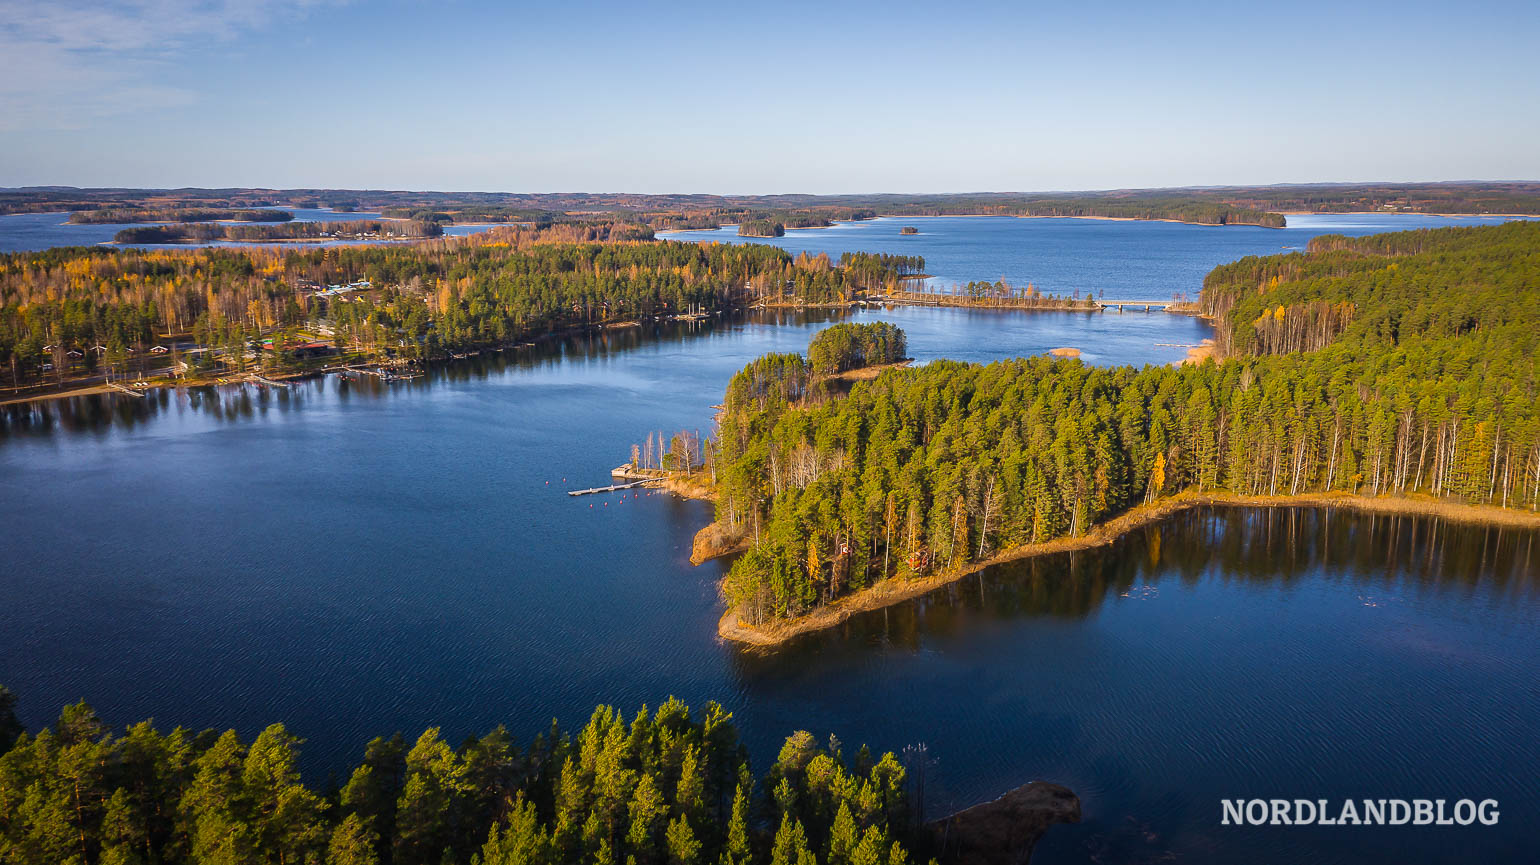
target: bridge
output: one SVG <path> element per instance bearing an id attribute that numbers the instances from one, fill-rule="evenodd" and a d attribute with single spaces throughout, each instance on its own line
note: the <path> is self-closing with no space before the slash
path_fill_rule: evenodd
<path id="1" fill-rule="evenodd" d="M 1096 302 L 1100 308 L 1105 309 L 1116 307 L 1118 312 L 1123 312 L 1125 307 L 1138 308 L 1142 307 L 1147 313 L 1153 309 L 1166 309 L 1178 303 L 1172 300 L 1116 299 L 1111 300 L 1102 299 Z"/>

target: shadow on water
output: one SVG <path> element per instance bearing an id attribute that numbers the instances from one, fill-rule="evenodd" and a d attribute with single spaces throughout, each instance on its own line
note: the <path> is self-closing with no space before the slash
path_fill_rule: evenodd
<path id="1" fill-rule="evenodd" d="M 1210 507 L 1186 511 L 1099 548 L 1001 564 L 911 601 L 862 615 L 773 651 L 732 650 L 733 671 L 761 704 L 795 700 L 805 718 L 924 739 L 941 761 L 927 799 L 949 809 L 974 804 L 1034 778 L 1064 783 L 1083 797 L 1086 821 L 1049 832 L 1033 862 L 1358 862 L 1502 861 L 1525 845 L 1517 828 L 1460 832 L 1388 827 L 1221 827 L 1218 802 L 1225 797 L 1493 797 L 1521 813 L 1540 797 L 1532 738 L 1537 723 L 1532 670 L 1540 655 L 1533 619 L 1540 599 L 1540 532 L 1339 509 Z"/>
<path id="2" fill-rule="evenodd" d="M 1142 527 L 1103 547 L 1028 558 L 992 566 L 918 598 L 852 617 L 836 627 L 801 637 L 770 651 L 745 647 L 736 651 L 740 673 L 746 677 L 809 663 L 839 647 L 862 645 L 918 652 L 932 639 L 955 639 L 983 623 L 1004 623 L 1019 620 L 1079 620 L 1093 617 L 1110 601 L 1151 596 L 1172 582 L 1191 586 L 1206 578 L 1254 587 L 1286 587 L 1295 582 L 1325 579 L 1355 593 L 1393 588 L 1533 597 L 1540 579 L 1540 532 L 1496 526 L 1460 524 L 1428 516 L 1366 513 L 1329 508 L 1297 507 L 1261 508 L 1217 506 L 1188 509 L 1157 525 Z"/>
<path id="3" fill-rule="evenodd" d="M 378 399 L 442 386 L 488 380 L 513 371 L 553 371 L 573 360 L 599 360 L 632 352 L 651 343 L 683 343 L 712 336 L 720 331 L 751 324 L 758 326 L 815 326 L 842 320 L 853 313 L 840 309 L 754 311 L 713 320 L 653 322 L 639 326 L 562 334 L 498 351 L 488 349 L 475 356 L 434 364 L 423 378 L 391 383 L 372 377 L 352 377 L 334 373 L 293 380 L 283 389 L 253 383 L 151 390 L 144 399 L 120 394 L 95 394 L 0 406 L 0 442 L 10 436 L 45 436 L 61 433 L 102 433 L 114 428 L 131 430 L 175 411 L 186 410 L 220 423 L 249 420 L 272 411 L 284 412 L 299 409 L 332 387 L 336 399 L 364 398 Z"/>

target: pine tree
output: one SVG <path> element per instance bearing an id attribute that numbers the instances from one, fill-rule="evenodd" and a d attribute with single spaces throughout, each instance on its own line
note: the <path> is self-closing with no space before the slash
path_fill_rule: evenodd
<path id="1" fill-rule="evenodd" d="M 489 837 L 482 849 L 482 865 L 545 865 L 556 862 L 549 836 L 541 825 L 533 802 L 527 801 L 521 792 L 515 800 L 506 825 L 494 824 Z"/>
<path id="2" fill-rule="evenodd" d="M 854 850 L 859 842 L 856 825 L 847 802 L 841 802 L 830 832 L 828 848 L 825 861 L 826 865 L 849 865 Z"/>
<path id="3" fill-rule="evenodd" d="M 626 841 L 630 849 L 638 853 L 650 853 L 656 849 L 656 838 L 668 811 L 667 803 L 650 775 L 642 774 L 639 779 L 629 808 L 630 822 L 626 837 Z"/>
<path id="4" fill-rule="evenodd" d="M 14 694 L 0 684 L 0 756 L 9 751 L 15 742 L 24 732 L 24 728 L 15 713 L 16 700 Z"/>
<path id="5" fill-rule="evenodd" d="M 701 845 L 686 819 L 681 815 L 670 822 L 666 831 L 666 841 L 669 865 L 697 865 L 700 860 Z"/>
<path id="6" fill-rule="evenodd" d="M 884 860 L 888 859 L 890 854 L 888 841 L 885 834 L 879 827 L 874 825 L 867 828 L 851 855 L 850 861 L 851 865 L 884 865 Z"/>
<path id="7" fill-rule="evenodd" d="M 282 724 L 273 724 L 257 737 L 248 751 L 244 762 L 242 784 L 252 809 L 251 823 L 256 835 L 256 844 L 268 861 L 283 864 L 301 862 L 324 847 L 327 834 L 322 823 L 323 801 L 301 784 L 296 764 L 299 740 L 288 732 Z"/>
<path id="8" fill-rule="evenodd" d="M 327 850 L 326 865 L 375 865 L 379 862 L 378 849 L 379 840 L 368 819 L 354 813 L 349 815 L 332 831 Z"/>
<path id="9" fill-rule="evenodd" d="M 739 786 L 735 793 L 725 844 L 719 865 L 750 865 L 752 859 L 746 818 L 747 804 L 746 786 Z"/>
<path id="10" fill-rule="evenodd" d="M 194 764 L 195 775 L 180 804 L 181 821 L 191 841 L 191 857 L 197 861 L 220 865 L 244 865 L 260 858 L 256 851 L 257 838 L 245 818 L 249 809 L 242 778 L 246 750 L 233 731 L 226 731 Z"/>
<path id="11" fill-rule="evenodd" d="M 808 845 L 801 821 L 794 820 L 789 813 L 783 815 L 781 824 L 776 834 L 772 850 L 771 865 L 800 865 L 804 859 L 813 855 Z"/>

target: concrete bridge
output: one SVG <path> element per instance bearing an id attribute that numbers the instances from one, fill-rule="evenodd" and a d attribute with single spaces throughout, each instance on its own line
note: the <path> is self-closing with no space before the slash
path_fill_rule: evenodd
<path id="1" fill-rule="evenodd" d="M 1175 304 L 1175 301 L 1167 300 L 1151 300 L 1137 299 L 1133 300 L 1121 299 L 1102 299 L 1096 302 L 1103 309 L 1116 307 L 1117 311 L 1123 312 L 1125 307 L 1140 308 L 1147 312 L 1153 309 L 1165 309 Z"/>

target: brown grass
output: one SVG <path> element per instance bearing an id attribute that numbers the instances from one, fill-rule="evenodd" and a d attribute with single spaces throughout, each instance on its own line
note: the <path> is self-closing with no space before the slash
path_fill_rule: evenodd
<path id="1" fill-rule="evenodd" d="M 749 545 L 747 536 L 740 531 L 733 529 L 721 521 L 715 521 L 698 531 L 693 540 L 691 560 L 692 565 L 698 565 L 717 557 L 746 550 Z"/>
<path id="2" fill-rule="evenodd" d="M 906 359 L 888 364 L 878 364 L 845 371 L 820 378 L 820 381 L 836 380 L 853 381 L 869 380 L 877 378 L 883 371 L 888 369 L 906 367 L 912 363 L 912 359 Z"/>

